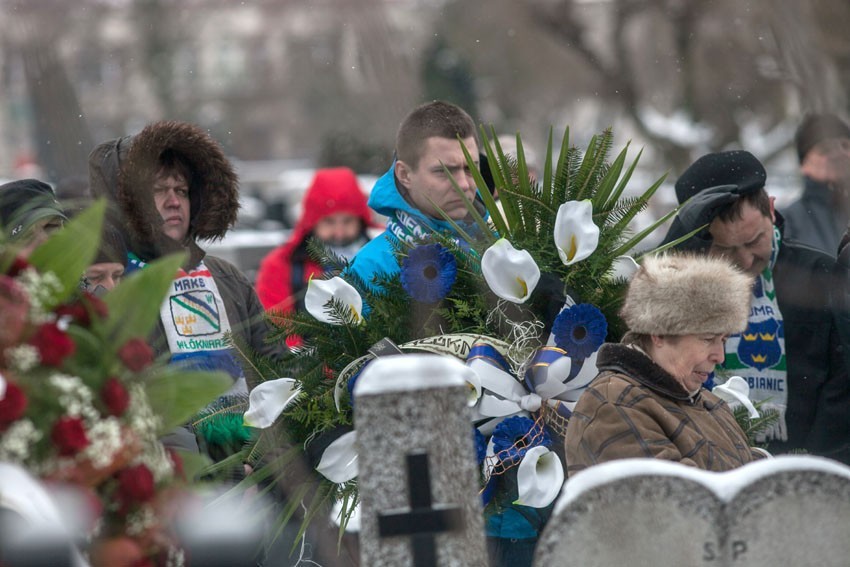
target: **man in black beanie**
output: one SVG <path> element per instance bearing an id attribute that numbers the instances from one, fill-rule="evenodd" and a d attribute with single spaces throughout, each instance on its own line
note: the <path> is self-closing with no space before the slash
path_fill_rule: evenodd
<path id="1" fill-rule="evenodd" d="M 782 217 L 774 208 L 774 199 L 765 191 L 766 173 L 760 161 L 747 151 L 730 151 L 704 155 L 688 168 L 675 183 L 676 193 L 681 207 L 665 239 L 665 243 L 678 242 L 677 246 L 728 259 L 753 278 L 752 303 L 747 328 L 742 334 L 730 336 L 725 345 L 725 361 L 716 367 L 715 380 L 721 383 L 736 374 L 749 382 L 751 399 L 778 413 L 778 421 L 764 436 L 769 452 L 780 453 L 802 449 L 810 453 L 850 462 L 850 381 L 843 357 L 839 326 L 844 324 L 834 307 L 835 261 L 830 256 L 785 237 Z"/>
<path id="2" fill-rule="evenodd" d="M 839 242 L 850 219 L 850 126 L 835 114 L 808 114 L 795 132 L 795 142 L 804 184 L 802 196 L 783 211 L 785 222 L 785 236 L 833 255 L 837 254 Z"/>
<path id="3" fill-rule="evenodd" d="M 61 228 L 66 218 L 50 186 L 36 179 L 23 179 L 0 185 L 0 222 L 5 238 L 18 247 L 17 254 L 25 259 L 54 232 Z"/>

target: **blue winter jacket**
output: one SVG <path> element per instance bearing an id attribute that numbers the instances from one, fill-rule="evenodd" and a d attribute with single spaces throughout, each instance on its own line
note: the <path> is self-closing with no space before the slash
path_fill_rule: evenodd
<path id="1" fill-rule="evenodd" d="M 449 222 L 432 218 L 424 214 L 406 201 L 397 188 L 393 165 L 376 183 L 370 195 L 368 202 L 369 207 L 388 218 L 386 230 L 368 243 L 356 254 L 346 272 L 357 274 L 366 284 L 374 287 L 373 276 L 382 273 L 392 276 L 401 270 L 394 255 L 392 243 L 424 236 L 432 232 L 446 232 L 456 234 Z M 456 221 L 461 228 L 469 234 L 477 234 L 478 228 L 473 221 Z"/>

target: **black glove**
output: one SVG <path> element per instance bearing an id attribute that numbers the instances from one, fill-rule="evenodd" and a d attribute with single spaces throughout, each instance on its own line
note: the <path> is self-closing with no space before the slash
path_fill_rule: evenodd
<path id="1" fill-rule="evenodd" d="M 741 196 L 737 185 L 721 185 L 706 189 L 695 195 L 683 204 L 675 217 L 662 245 L 675 241 L 702 226 L 710 224 L 722 208 L 737 201 Z M 707 249 L 711 244 L 711 237 L 706 228 L 677 246 L 681 249 L 700 250 Z"/>

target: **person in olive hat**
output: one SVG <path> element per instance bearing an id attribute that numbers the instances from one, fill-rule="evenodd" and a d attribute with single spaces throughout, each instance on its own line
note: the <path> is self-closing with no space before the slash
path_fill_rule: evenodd
<path id="1" fill-rule="evenodd" d="M 17 254 L 25 259 L 54 232 L 62 227 L 66 217 L 50 186 L 44 182 L 34 179 L 23 179 L 0 185 L 0 223 L 5 238 L 18 247 Z"/>
<path id="2" fill-rule="evenodd" d="M 796 131 L 795 141 L 804 187 L 801 197 L 782 211 L 785 221 L 785 236 L 833 255 L 837 254 L 840 240 L 850 219 L 850 126 L 835 114 L 808 114 Z"/>
<path id="3" fill-rule="evenodd" d="M 842 353 L 839 326 L 843 325 L 833 301 L 835 261 L 831 256 L 784 237 L 784 221 L 765 188 L 767 177 L 763 165 L 751 153 L 739 150 L 708 154 L 695 161 L 676 182 L 676 193 L 681 206 L 663 242 L 678 242 L 678 247 L 728 259 L 753 279 L 752 300 L 747 329 L 730 337 L 725 346 L 725 361 L 717 366 L 715 380 L 721 382 L 736 374 L 749 382 L 751 398 L 778 413 L 777 423 L 764 436 L 773 454 L 803 449 L 810 453 L 850 462 L 850 411 L 850 382 Z"/>

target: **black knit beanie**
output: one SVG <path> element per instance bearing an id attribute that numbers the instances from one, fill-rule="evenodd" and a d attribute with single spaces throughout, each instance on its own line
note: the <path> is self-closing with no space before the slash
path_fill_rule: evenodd
<path id="1" fill-rule="evenodd" d="M 829 113 L 807 115 L 799 126 L 795 134 L 795 142 L 799 160 L 801 164 L 807 153 L 816 145 L 823 140 L 839 138 L 850 138 L 850 127 L 837 115 Z"/>
<path id="2" fill-rule="evenodd" d="M 741 150 L 730 151 L 706 154 L 697 160 L 680 176 L 675 185 L 677 199 L 680 205 L 704 189 L 724 185 L 733 185 L 741 196 L 752 193 L 765 186 L 766 178 L 766 171 L 760 161 L 749 152 Z"/>
<path id="3" fill-rule="evenodd" d="M 58 217 L 66 221 L 66 217 L 50 186 L 44 182 L 34 179 L 23 179 L 0 185 L 0 223 L 7 237 L 14 240 L 20 237 L 38 220 L 49 217 Z"/>

